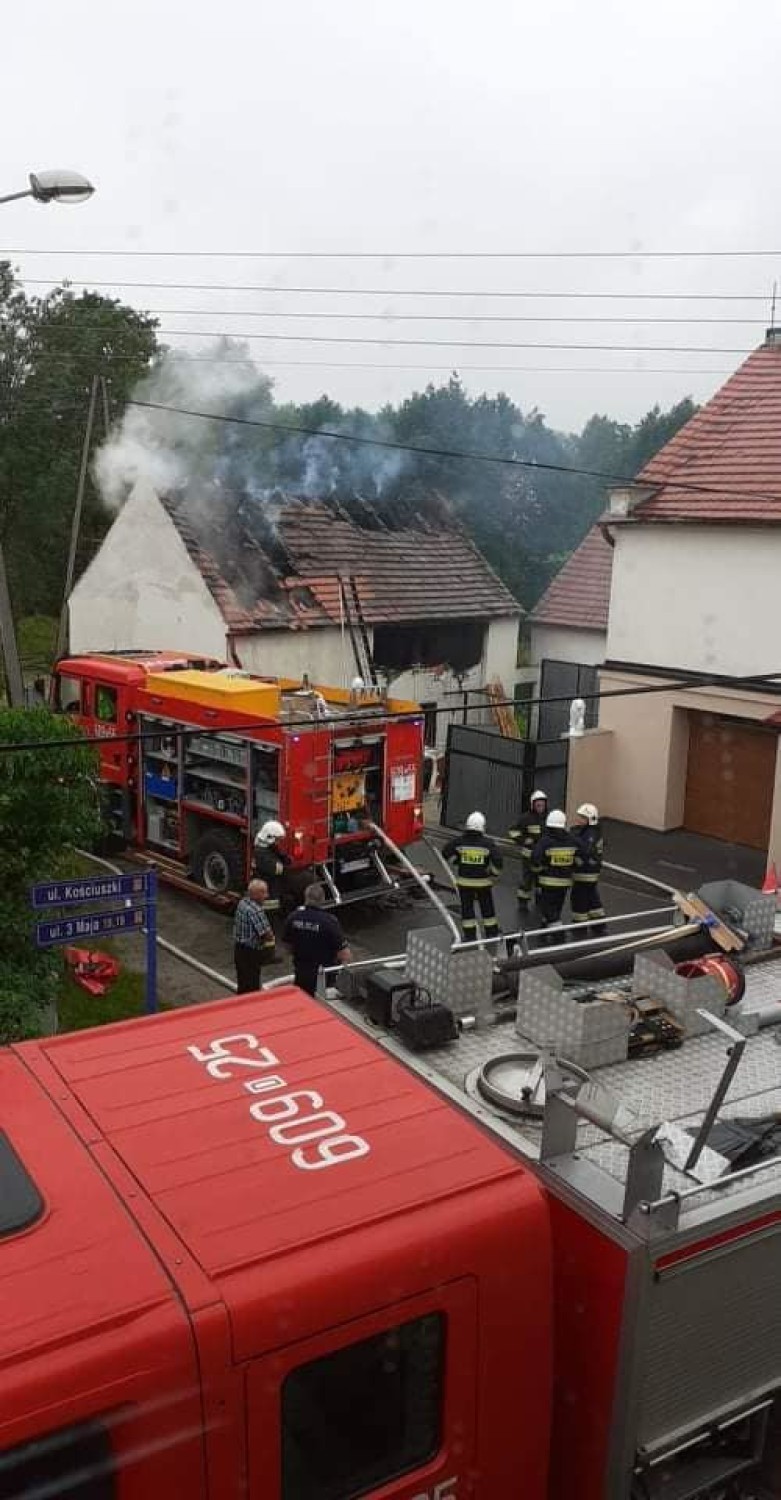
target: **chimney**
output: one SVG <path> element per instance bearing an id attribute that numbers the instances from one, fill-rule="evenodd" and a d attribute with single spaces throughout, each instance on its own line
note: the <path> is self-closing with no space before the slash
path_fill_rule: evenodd
<path id="1" fill-rule="evenodd" d="M 608 490 L 608 515 L 617 518 L 627 518 L 638 505 L 649 499 L 656 491 L 659 485 L 636 483 L 630 485 L 614 487 Z"/>
<path id="2" fill-rule="evenodd" d="M 765 347 L 781 347 L 781 327 L 775 326 L 771 326 L 766 330 L 765 343 Z"/>

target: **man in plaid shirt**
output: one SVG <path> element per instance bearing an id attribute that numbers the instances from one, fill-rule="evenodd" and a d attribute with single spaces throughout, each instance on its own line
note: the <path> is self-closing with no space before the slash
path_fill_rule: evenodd
<path id="1" fill-rule="evenodd" d="M 268 887 L 263 880 L 253 879 L 236 908 L 234 923 L 234 956 L 238 993 L 254 992 L 260 988 L 261 964 L 273 960 L 275 947 L 274 935 L 269 918 L 263 909 L 263 902 L 268 898 Z"/>

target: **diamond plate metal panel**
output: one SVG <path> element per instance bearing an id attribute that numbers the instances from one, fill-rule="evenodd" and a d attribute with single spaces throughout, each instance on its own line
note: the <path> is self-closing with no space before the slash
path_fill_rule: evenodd
<path id="1" fill-rule="evenodd" d="M 708 906 L 720 912 L 726 912 L 729 908 L 740 914 L 736 924 L 749 934 L 748 951 L 768 949 L 772 946 L 776 908 L 775 894 L 762 892 L 733 880 L 703 884 L 698 893 Z"/>
<path id="2" fill-rule="evenodd" d="M 564 990 L 561 978 L 551 966 L 547 965 L 520 973 L 515 1027 L 519 1034 L 530 1039 L 538 1046 L 548 1046 L 561 1056 L 587 1069 L 600 1067 L 626 1058 L 631 1020 L 627 1007 L 608 1001 L 578 1002 Z"/>
<path id="3" fill-rule="evenodd" d="M 637 955 L 634 965 L 632 992 L 635 996 L 647 996 L 665 1006 L 684 1029 L 687 1036 L 706 1034 L 711 1029 L 707 1020 L 698 1014 L 698 1009 L 705 1009 L 718 1016 L 724 1016 L 726 1009 L 726 996 L 724 986 L 717 978 L 706 976 L 689 978 L 676 973 L 673 961 L 664 953 Z"/>
<path id="4" fill-rule="evenodd" d="M 492 998 L 493 962 L 489 953 L 478 948 L 452 951 L 448 934 L 440 927 L 415 930 L 409 934 L 407 946 L 407 975 L 430 992 L 433 1002 L 449 1005 L 457 1017 L 475 1016 L 482 1025 L 493 1013 Z"/>

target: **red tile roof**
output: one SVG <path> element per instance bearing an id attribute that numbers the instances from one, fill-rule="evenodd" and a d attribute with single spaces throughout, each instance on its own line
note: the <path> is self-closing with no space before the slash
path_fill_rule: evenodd
<path id="1" fill-rule="evenodd" d="M 191 496 L 161 496 L 162 502 L 229 626 L 236 630 L 324 625 L 340 621 L 339 577 L 354 576 L 364 618 L 369 625 L 443 618 L 490 618 L 520 615 L 521 607 L 462 529 L 419 521 L 401 528 L 375 523 L 368 507 L 364 525 L 336 506 L 277 495 L 270 502 L 233 497 L 217 489 Z"/>
<path id="2" fill-rule="evenodd" d="M 557 574 L 531 614 L 531 623 L 538 625 L 553 625 L 607 631 L 613 556 L 613 549 L 598 526 L 594 526 Z"/>
<path id="3" fill-rule="evenodd" d="M 638 481 L 662 486 L 653 496 L 636 506 L 630 517 L 639 521 L 740 522 L 781 523 L 781 344 L 771 342 L 754 351 L 723 387 L 637 475 Z"/>

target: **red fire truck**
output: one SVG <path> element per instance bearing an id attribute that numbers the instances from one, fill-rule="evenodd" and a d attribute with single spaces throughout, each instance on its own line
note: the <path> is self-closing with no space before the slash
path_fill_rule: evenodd
<path id="1" fill-rule="evenodd" d="M 61 659 L 54 671 L 53 705 L 102 740 L 100 763 L 113 831 L 135 849 L 150 854 L 165 878 L 196 885 L 217 897 L 241 890 L 249 874 L 254 836 L 266 820 L 279 820 L 286 829 L 286 849 L 294 868 L 316 870 L 336 903 L 388 890 L 395 882 L 369 821 L 399 847 L 413 843 L 422 833 L 423 718 L 417 704 L 298 681 L 264 678 L 226 668 L 217 662 L 175 653 L 98 654 Z"/>
<path id="2" fill-rule="evenodd" d="M 675 1051 L 601 1070 L 621 1098 L 639 1108 L 636 1133 L 619 1141 L 576 1119 L 575 1100 L 547 1074 L 553 1111 L 536 1127 L 474 1095 L 463 1075 L 509 1043 L 500 1026 L 465 1033 L 448 1054 L 398 1057 L 345 1013 L 287 987 L 3 1050 L 0 1062 L 0 1497 L 83 1500 L 643 1500 L 771 1500 L 781 1494 L 781 1156 L 703 1186 L 666 1167 L 659 1177 L 643 1119 L 674 1108 L 697 1121 L 724 1062 L 724 1037 L 699 1035 Z M 739 1110 L 778 1110 L 781 1055 L 771 1027 L 748 1037 L 743 1085 L 733 1084 Z M 759 974 L 769 994 L 776 993 L 778 962 Z M 597 1080 L 585 1086 L 592 1120 L 599 1116 Z"/>

